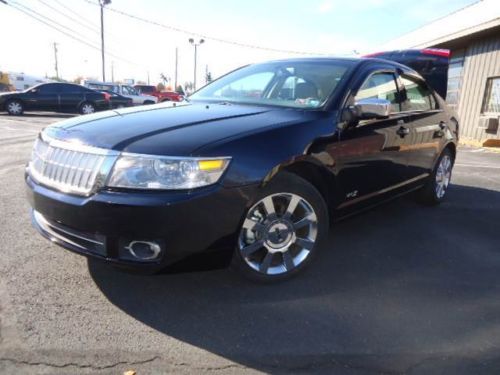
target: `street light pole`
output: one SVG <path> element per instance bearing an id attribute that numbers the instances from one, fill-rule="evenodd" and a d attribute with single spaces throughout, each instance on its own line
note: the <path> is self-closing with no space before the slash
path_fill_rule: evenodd
<path id="1" fill-rule="evenodd" d="M 204 39 L 201 39 L 197 42 L 195 42 L 193 38 L 190 38 L 188 42 L 194 46 L 194 75 L 193 90 L 196 91 L 197 69 L 197 47 L 204 43 Z"/>
<path id="2" fill-rule="evenodd" d="M 112 0 L 99 0 L 100 7 L 101 25 L 101 47 L 102 67 L 102 77 L 104 83 L 106 81 L 105 76 L 105 60 L 104 39 L 104 6 L 110 4 Z"/>
<path id="3" fill-rule="evenodd" d="M 55 64 L 55 68 L 56 78 L 59 79 L 58 61 L 58 57 L 57 52 L 58 54 L 57 44 L 55 41 L 53 44 L 54 48 Z"/>

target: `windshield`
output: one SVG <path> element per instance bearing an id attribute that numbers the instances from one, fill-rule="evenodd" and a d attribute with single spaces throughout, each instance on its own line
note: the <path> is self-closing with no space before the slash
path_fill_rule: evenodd
<path id="1" fill-rule="evenodd" d="M 350 61 L 334 60 L 327 60 L 323 61 L 284 61 L 259 64 L 248 66 L 228 74 L 201 89 L 191 96 L 192 100 L 217 101 L 240 103 L 272 105 L 294 108 L 318 108 L 324 105 L 327 99 L 332 95 L 348 69 L 354 63 Z"/>

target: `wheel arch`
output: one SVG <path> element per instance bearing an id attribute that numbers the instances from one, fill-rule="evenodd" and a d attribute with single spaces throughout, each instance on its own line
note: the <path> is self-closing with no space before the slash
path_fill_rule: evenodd
<path id="1" fill-rule="evenodd" d="M 307 157 L 278 165 L 267 174 L 263 181 L 263 186 L 264 186 L 281 172 L 288 172 L 302 178 L 312 184 L 319 192 L 325 201 L 330 212 L 338 205 L 340 199 L 339 194 L 338 182 L 336 176 L 317 160 L 312 157 L 308 156 Z"/>
<path id="2" fill-rule="evenodd" d="M 7 98 L 3 104 L 3 110 L 7 111 L 7 106 L 10 102 L 15 101 L 19 101 L 22 105 L 24 110 L 26 110 L 27 104 L 21 97 L 14 96 L 14 97 Z"/>
<path id="3" fill-rule="evenodd" d="M 453 159 L 454 161 L 456 157 L 457 148 L 457 145 L 453 142 L 449 142 L 443 149 L 443 150 L 448 149 L 452 153 Z"/>
<path id="4" fill-rule="evenodd" d="M 14 101 L 18 101 L 22 103 L 23 106 L 26 106 L 26 102 L 20 97 L 14 96 L 15 97 L 11 97 L 5 100 L 4 105 L 5 106 L 10 102 Z"/>

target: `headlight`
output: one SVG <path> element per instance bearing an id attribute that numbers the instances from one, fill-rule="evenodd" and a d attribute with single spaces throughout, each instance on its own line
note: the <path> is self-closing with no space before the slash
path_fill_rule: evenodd
<path id="1" fill-rule="evenodd" d="M 117 160 L 114 166 L 110 177 L 106 186 L 113 187 L 143 189 L 165 189 L 167 190 L 196 188 L 213 184 L 218 181 L 229 164 L 230 158 L 225 157 L 221 158 L 185 158 L 165 157 L 149 155 L 127 154 L 122 154 Z"/>

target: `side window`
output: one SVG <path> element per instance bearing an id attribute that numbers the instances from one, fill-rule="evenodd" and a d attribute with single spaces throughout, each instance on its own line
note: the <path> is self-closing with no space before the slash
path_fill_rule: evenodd
<path id="1" fill-rule="evenodd" d="M 123 93 L 126 95 L 138 95 L 137 91 L 133 88 L 129 86 L 122 86 Z"/>
<path id="2" fill-rule="evenodd" d="M 57 94 L 60 92 L 60 88 L 58 84 L 45 84 L 47 85 L 42 85 L 38 87 L 39 92 L 43 94 Z"/>
<path id="3" fill-rule="evenodd" d="M 399 112 L 400 110 L 398 99 L 398 91 L 394 74 L 390 73 L 375 73 L 366 80 L 356 94 L 355 101 L 362 99 L 373 98 L 384 99 L 390 101 L 392 106 L 391 112 Z"/>
<path id="4" fill-rule="evenodd" d="M 76 85 L 62 85 L 62 88 L 61 93 L 64 94 L 73 94 L 78 93 L 78 94 L 83 92 L 83 88 L 80 87 Z"/>
<path id="5" fill-rule="evenodd" d="M 402 111 L 422 111 L 431 110 L 436 108 L 436 102 L 434 97 L 430 89 L 422 82 L 410 77 L 401 76 L 401 80 L 405 89 L 406 93 L 406 100 L 402 104 Z"/>

